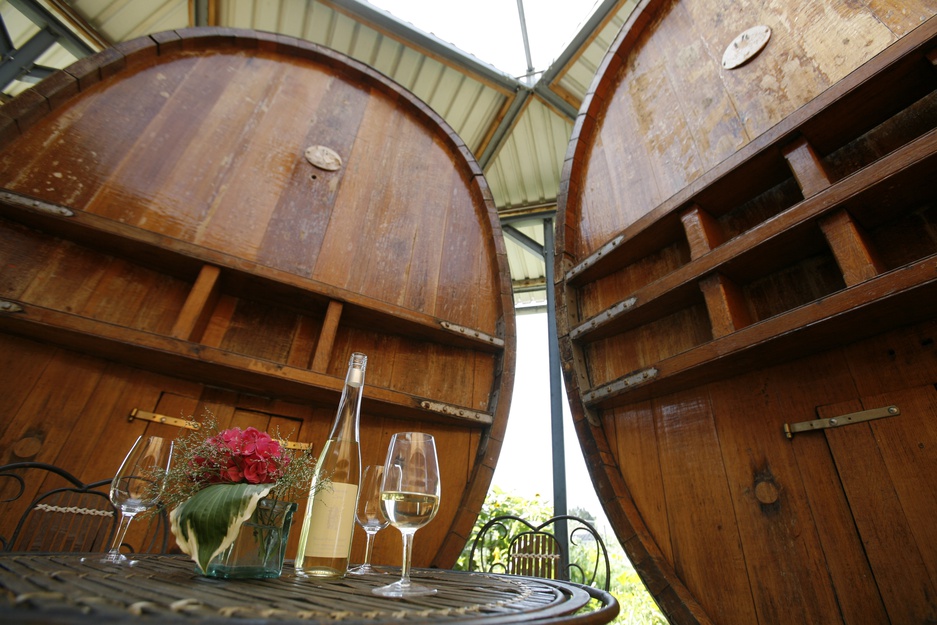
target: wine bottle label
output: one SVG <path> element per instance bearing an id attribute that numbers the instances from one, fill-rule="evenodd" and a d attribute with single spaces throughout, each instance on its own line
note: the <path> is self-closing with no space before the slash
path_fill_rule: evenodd
<path id="1" fill-rule="evenodd" d="M 349 550 L 355 523 L 354 519 L 358 486 L 354 484 L 331 483 L 320 490 L 314 497 L 304 556 L 309 557 L 348 557 Z"/>

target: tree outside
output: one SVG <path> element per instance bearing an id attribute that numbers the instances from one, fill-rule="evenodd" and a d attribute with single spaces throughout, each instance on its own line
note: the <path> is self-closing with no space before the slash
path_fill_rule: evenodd
<path id="1" fill-rule="evenodd" d="M 602 538 L 608 550 L 611 574 L 610 592 L 619 602 L 622 611 L 613 623 L 621 625 L 667 625 L 667 621 L 646 589 L 614 535 L 603 534 Z M 488 495 L 473 529 L 473 537 L 492 518 L 504 515 L 515 515 L 536 524 L 545 521 L 553 515 L 553 503 L 537 496 L 532 499 L 526 499 L 494 486 Z M 507 553 L 508 543 L 506 536 L 489 533 L 491 544 L 485 545 L 497 558 L 499 553 Z M 454 568 L 468 571 L 468 559 L 472 545 L 469 541 Z M 575 507 L 569 513 L 594 523 L 596 517 L 587 510 Z M 570 543 L 570 560 L 575 563 L 584 546 Z M 595 586 L 604 587 L 604 569 L 595 581 Z"/>

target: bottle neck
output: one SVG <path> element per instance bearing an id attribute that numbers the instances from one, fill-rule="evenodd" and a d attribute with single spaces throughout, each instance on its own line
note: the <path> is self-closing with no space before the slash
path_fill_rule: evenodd
<path id="1" fill-rule="evenodd" d="M 328 439 L 341 440 L 359 441 L 359 421 L 360 407 L 363 390 L 363 378 L 359 370 L 357 379 L 354 379 L 355 370 L 351 370 L 345 384 L 334 424 Z"/>

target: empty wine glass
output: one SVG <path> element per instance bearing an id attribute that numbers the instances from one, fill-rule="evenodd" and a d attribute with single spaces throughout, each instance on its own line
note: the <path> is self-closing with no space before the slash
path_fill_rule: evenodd
<path id="1" fill-rule="evenodd" d="M 375 535 L 388 525 L 388 520 L 382 509 L 381 502 L 381 491 L 384 467 L 380 465 L 369 465 L 364 470 L 361 483 L 356 511 L 356 521 L 367 534 L 367 539 L 364 563 L 348 570 L 348 574 L 373 574 L 383 572 L 376 569 L 370 564 L 374 539 Z"/>
<path id="2" fill-rule="evenodd" d="M 167 471 L 170 465 L 173 446 L 172 441 L 156 436 L 139 436 L 122 463 L 111 483 L 110 499 L 120 514 L 120 522 L 111 547 L 107 554 L 97 561 L 104 563 L 134 565 L 136 562 L 121 554 L 119 550 L 131 522 L 136 515 L 157 505 L 161 496 Z"/>
<path id="3" fill-rule="evenodd" d="M 372 589 L 373 594 L 390 597 L 405 597 L 435 594 L 437 589 L 411 583 L 410 575 L 413 536 L 416 530 L 430 522 L 438 511 L 440 495 L 440 479 L 434 438 L 428 434 L 413 432 L 393 434 L 385 462 L 381 493 L 382 508 L 390 523 L 401 531 L 403 543 L 401 579 L 391 584 Z"/>

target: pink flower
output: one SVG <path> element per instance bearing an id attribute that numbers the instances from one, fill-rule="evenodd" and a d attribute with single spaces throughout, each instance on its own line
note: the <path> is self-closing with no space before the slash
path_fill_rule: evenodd
<path id="1" fill-rule="evenodd" d="M 268 482 L 268 471 L 270 467 L 267 461 L 257 458 L 246 458 L 244 462 L 244 478 L 248 483 L 259 484 Z"/>
<path id="2" fill-rule="evenodd" d="M 227 466 L 222 474 L 222 482 L 241 483 L 244 479 L 244 475 L 240 466 L 236 458 L 232 457 L 228 459 Z"/>
<path id="3" fill-rule="evenodd" d="M 263 484 L 276 482 L 283 474 L 290 461 L 289 456 L 285 454 L 281 444 L 265 432 L 260 431 L 253 427 L 249 427 L 244 430 L 237 428 L 230 428 L 210 437 L 193 457 L 190 468 L 190 476 L 194 481 L 208 484 L 219 483 L 240 483 Z"/>
<path id="4" fill-rule="evenodd" d="M 241 453 L 243 445 L 242 438 L 242 431 L 238 428 L 233 428 L 224 431 L 210 440 L 216 445 L 226 447 L 231 453 L 236 454 Z"/>

